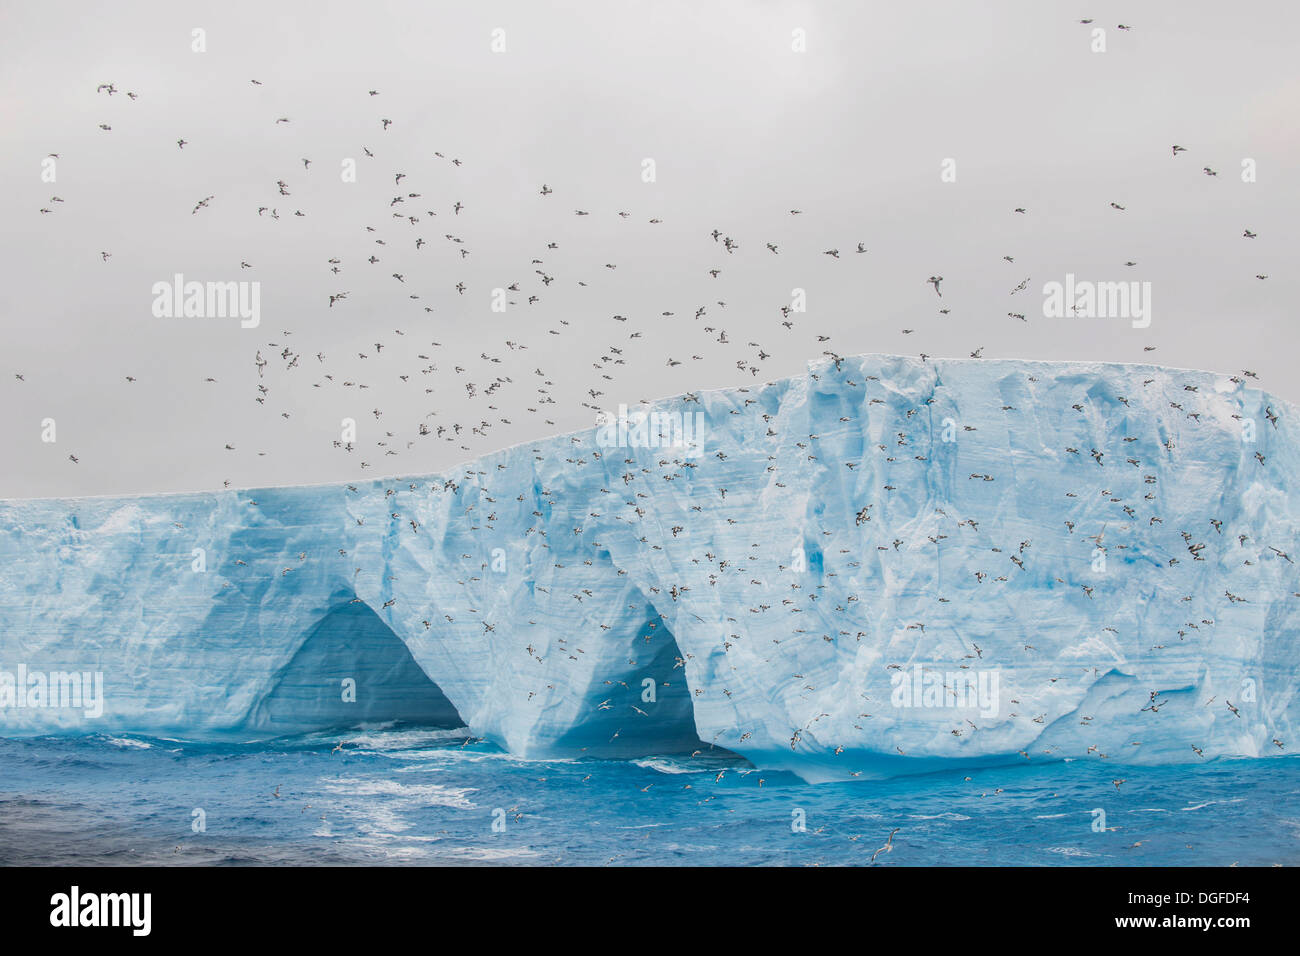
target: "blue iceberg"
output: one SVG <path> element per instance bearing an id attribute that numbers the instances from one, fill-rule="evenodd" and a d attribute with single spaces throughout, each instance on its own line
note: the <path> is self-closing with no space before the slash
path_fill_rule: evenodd
<path id="1" fill-rule="evenodd" d="M 1172 764 L 1223 756 L 1280 756 L 1294 743 L 1300 670 L 1296 431 L 1292 406 L 1228 375 L 1148 366 L 925 359 L 870 355 L 811 363 L 804 375 L 759 386 L 674 396 L 587 430 L 519 445 L 442 473 L 339 484 L 132 497 L 0 501 L 0 735 L 106 732 L 240 739 L 391 720 L 463 727 L 520 757 L 620 757 L 721 748 L 811 781 L 884 777 L 954 766 L 1104 756 L 1117 763 Z M 72 698 L 82 676 L 102 675 L 101 713 Z"/>

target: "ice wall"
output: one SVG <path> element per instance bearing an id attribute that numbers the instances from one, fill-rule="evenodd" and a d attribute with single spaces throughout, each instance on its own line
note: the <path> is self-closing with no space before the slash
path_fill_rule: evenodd
<path id="1" fill-rule="evenodd" d="M 198 736 L 259 733 L 356 717 L 457 722 L 521 755 L 650 753 L 699 749 L 701 740 L 813 780 L 890 775 L 952 764 L 1069 757 L 1143 763 L 1290 752 L 1300 678 L 1296 431 L 1291 406 L 1226 375 L 1143 366 L 920 359 L 870 355 L 813 365 L 803 377 L 658 401 L 650 428 L 595 429 L 517 446 L 446 473 L 342 484 L 143 497 L 0 502 L 0 734 L 117 730 Z M 104 714 L 92 719 L 73 707 L 6 705 L 3 673 L 103 672 Z M 311 638 L 356 607 L 373 613 L 340 630 L 317 652 Z M 387 628 L 436 688 L 418 688 L 381 628 Z M 359 695 L 354 711 L 337 708 L 342 671 L 353 668 Z M 679 414 L 700 447 L 664 446 Z"/>

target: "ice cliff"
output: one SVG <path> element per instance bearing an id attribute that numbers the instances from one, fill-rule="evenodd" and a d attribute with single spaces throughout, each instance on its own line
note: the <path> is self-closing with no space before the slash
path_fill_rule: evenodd
<path id="1" fill-rule="evenodd" d="M 1063 758 L 1159 763 L 1290 753 L 1296 746 L 1300 616 L 1296 417 L 1292 406 L 1227 375 L 1144 366 L 920 359 L 870 355 L 811 365 L 805 375 L 753 388 L 712 391 L 655 402 L 649 424 L 588 430 L 514 447 L 445 473 L 340 484 L 156 496 L 0 502 L 0 734 L 121 730 L 194 737 L 262 735 L 397 719 L 460 725 L 520 755 L 630 755 L 721 747 L 812 780 L 892 775 L 954 765 Z M 54 703 L 58 672 L 103 673 L 103 716 Z M 668 444 L 679 418 L 695 445 Z"/>

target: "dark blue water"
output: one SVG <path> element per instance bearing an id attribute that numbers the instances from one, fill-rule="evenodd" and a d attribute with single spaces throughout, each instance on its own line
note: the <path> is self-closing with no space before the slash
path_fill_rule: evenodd
<path id="1" fill-rule="evenodd" d="M 1300 863 L 1300 757 L 1214 761 L 1199 765 L 1143 768 L 1097 760 L 1014 765 L 1003 768 L 953 771 L 881 782 L 805 785 L 789 774 L 760 772 L 736 756 L 605 761 L 522 761 L 453 731 L 384 729 L 250 744 L 213 745 L 135 737 L 0 739 L 0 864 L 460 864 L 865 865 L 895 829 L 891 850 L 878 854 L 875 865 L 1259 865 Z M 1105 811 L 1105 832 L 1095 832 L 1096 809 Z M 206 829 L 194 832 L 197 808 Z"/>

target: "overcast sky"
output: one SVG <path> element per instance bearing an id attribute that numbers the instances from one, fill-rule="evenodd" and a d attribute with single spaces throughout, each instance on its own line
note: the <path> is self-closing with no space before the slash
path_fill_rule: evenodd
<path id="1" fill-rule="evenodd" d="M 0 317 L 1 497 L 125 494 L 328 481 L 439 470 L 496 448 L 592 424 L 597 407 L 799 374 L 810 358 L 866 352 L 1128 362 L 1260 373 L 1262 387 L 1299 402 L 1294 228 L 1300 217 L 1300 91 L 1298 3 L 954 3 L 230 3 L 6 4 L 0 7 Z M 1150 282 L 1151 327 L 1137 330 L 1126 319 L 1045 318 L 1042 287 L 1070 273 L 1087 280 Z M 151 286 L 178 273 L 197 281 L 260 282 L 260 327 L 243 329 L 236 318 L 155 318 Z M 334 446 L 346 417 L 359 425 L 353 451 Z M 795 289 L 806 290 L 807 312 L 782 316 Z M 505 313 L 493 311 L 493 291 L 514 285 Z M 715 228 L 739 244 L 732 254 L 710 235 Z M 1258 181 L 1242 182 L 1244 159 L 1254 160 Z M 357 182 L 343 181 L 344 160 L 356 160 Z M 43 420 L 54 419 L 56 441 L 42 442 Z M 57 152 L 53 183 L 42 160 Z"/>

